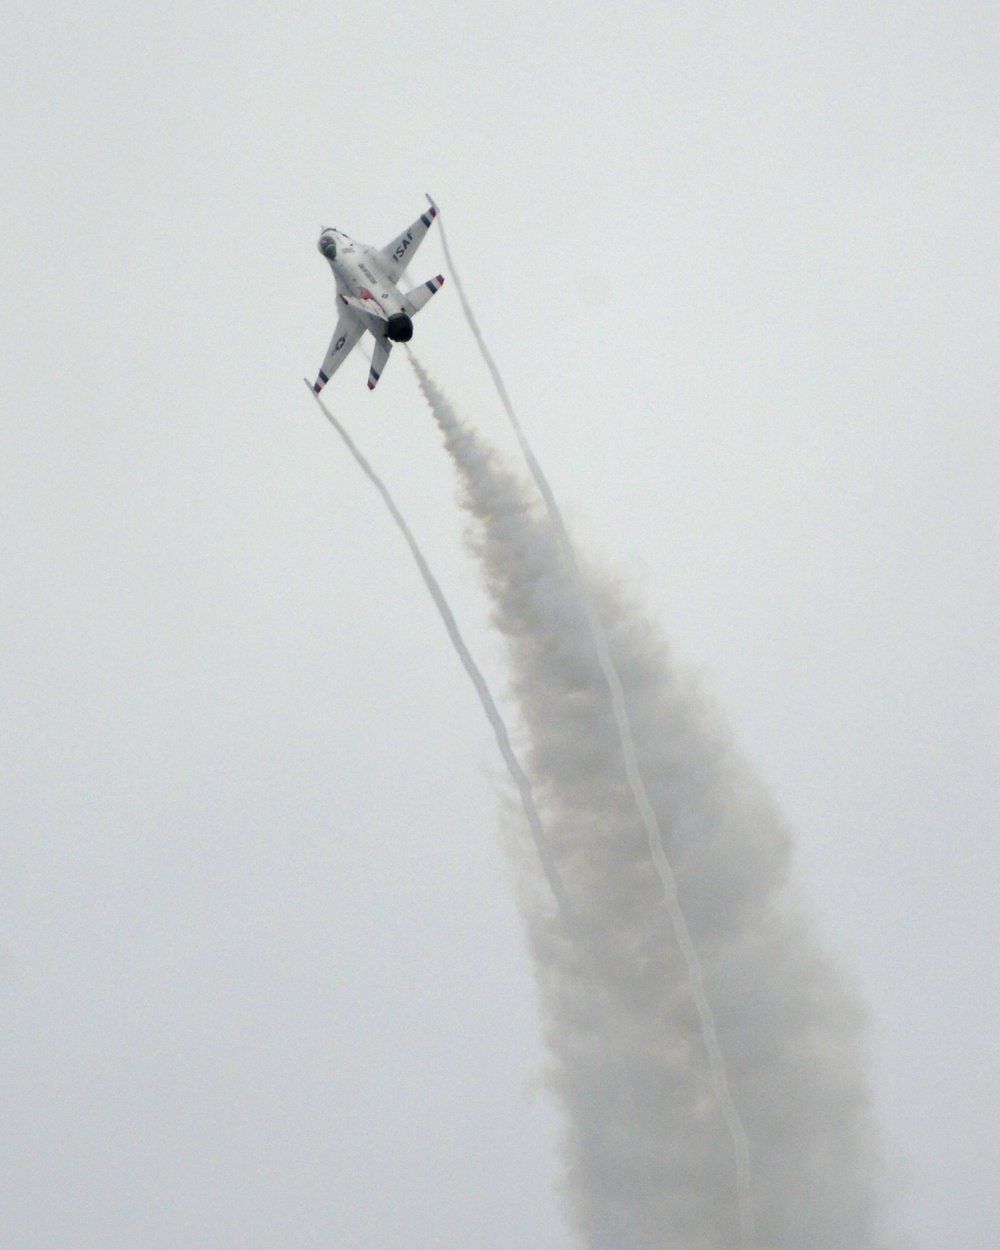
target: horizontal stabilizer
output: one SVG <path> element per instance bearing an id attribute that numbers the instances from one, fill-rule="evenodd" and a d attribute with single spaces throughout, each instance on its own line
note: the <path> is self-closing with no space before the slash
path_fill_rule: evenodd
<path id="1" fill-rule="evenodd" d="M 386 337 L 377 337 L 368 381 L 368 390 L 374 390 L 388 360 L 392 345 L 391 341 Z"/>
<path id="2" fill-rule="evenodd" d="M 438 275 L 408 292 L 404 297 L 405 302 L 409 305 L 412 315 L 419 311 L 441 287 L 444 281 L 443 276 Z"/>

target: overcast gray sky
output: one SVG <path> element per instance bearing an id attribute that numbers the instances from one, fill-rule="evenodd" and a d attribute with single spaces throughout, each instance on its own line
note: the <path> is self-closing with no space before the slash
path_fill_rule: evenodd
<path id="1" fill-rule="evenodd" d="M 498 833 L 496 745 L 397 532 L 305 392 L 333 332 L 333 278 L 314 246 L 322 224 L 383 244 L 436 197 L 467 288 L 537 451 L 584 547 L 638 586 L 680 659 L 696 668 L 798 835 L 798 871 L 831 944 L 870 1004 L 875 1096 L 895 1150 L 903 1213 L 918 1246 L 978 1250 L 1000 1239 L 1000 1015 L 996 955 L 1000 942 L 997 416 L 1000 10 L 988 3 L 448 4 L 235 6 L 5 5 L 0 108 L 4 384 L 0 884 L 0 1247 L 6 1248 L 507 1248 L 572 1245 L 561 1210 L 531 971 Z M 395 358 L 372 396 L 360 350 L 324 393 L 398 496 L 499 695 L 505 678 L 462 535 L 449 466 L 405 362 Z M 491 439 L 513 448 L 450 285 L 418 318 L 414 347 L 439 382 Z M 435 231 L 412 266 L 415 281 L 444 268 Z"/>

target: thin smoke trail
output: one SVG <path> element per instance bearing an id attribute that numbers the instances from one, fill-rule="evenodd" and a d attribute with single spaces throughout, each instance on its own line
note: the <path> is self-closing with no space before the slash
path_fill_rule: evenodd
<path id="1" fill-rule="evenodd" d="M 600 667 L 609 690 L 623 757 L 628 785 L 645 828 L 649 850 L 662 884 L 664 902 L 685 962 L 688 979 L 709 1061 L 712 1087 L 732 1141 L 740 1222 L 740 1243 L 742 1250 L 750 1250 L 755 1239 L 751 1181 L 751 1163 L 745 1127 L 733 1098 L 711 1006 L 705 992 L 701 964 L 678 898 L 676 879 L 664 849 L 663 836 L 640 769 L 622 683 L 614 663 L 604 628 L 585 586 L 570 536 L 550 485 L 524 433 L 500 373 L 475 318 L 450 253 L 439 209 L 438 220 L 444 254 L 457 289 L 464 315 L 484 359 L 534 481 L 540 491 L 583 606 Z"/>
<path id="2" fill-rule="evenodd" d="M 546 877 L 567 931 L 573 937 L 577 928 L 571 904 L 557 868 L 553 860 L 533 796 L 531 784 L 514 753 L 506 726 L 489 689 L 459 630 L 456 619 L 413 534 L 385 485 L 341 424 L 305 381 L 324 415 L 336 431 L 355 460 L 382 498 L 395 523 L 404 537 L 426 586 L 444 623 L 452 643 L 474 687 L 493 730 L 502 756 L 519 793 L 523 809 Z"/>
<path id="3" fill-rule="evenodd" d="M 672 936 L 642 825 L 624 781 L 617 732 L 582 606 L 552 527 L 526 486 L 452 409 L 425 373 L 425 393 L 461 480 L 461 501 L 474 520 L 468 536 L 507 645 L 513 687 L 528 734 L 526 761 L 555 860 L 591 946 L 585 963 L 553 939 L 551 918 L 534 907 L 531 889 L 522 905 L 538 973 L 553 1087 L 564 1111 L 564 1196 L 587 1250 L 730 1250 L 741 1234 L 732 1183 L 731 1146 L 714 1102 L 682 957 Z M 900 1244 L 883 1235 L 882 1155 L 865 1076 L 862 1010 L 818 941 L 790 878 L 790 840 L 783 823 L 690 682 L 677 673 L 652 627 L 618 588 L 588 572 L 588 585 L 628 692 L 637 746 L 715 1004 L 720 1039 L 735 1077 L 754 1159 L 754 1193 L 758 1243 L 770 1250 L 884 1250 Z"/>

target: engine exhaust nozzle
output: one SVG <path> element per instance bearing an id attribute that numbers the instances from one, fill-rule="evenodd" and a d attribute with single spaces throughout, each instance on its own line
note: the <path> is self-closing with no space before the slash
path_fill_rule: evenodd
<path id="1" fill-rule="evenodd" d="M 390 315 L 387 325 L 387 337 L 394 342 L 407 342 L 411 340 L 413 335 L 413 324 L 411 319 L 407 314 L 401 312 Z"/>

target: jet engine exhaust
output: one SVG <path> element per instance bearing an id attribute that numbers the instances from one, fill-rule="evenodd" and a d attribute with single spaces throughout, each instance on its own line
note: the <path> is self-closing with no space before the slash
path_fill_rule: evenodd
<path id="1" fill-rule="evenodd" d="M 542 497 L 586 617 L 595 652 L 609 692 L 628 786 L 646 832 L 649 852 L 661 882 L 664 904 L 685 962 L 687 976 L 709 1062 L 711 1087 L 731 1139 L 735 1167 L 741 1250 L 752 1250 L 754 1243 L 754 1219 L 751 1190 L 750 1158 L 745 1127 L 732 1095 L 725 1062 L 718 1040 L 714 1016 L 707 996 L 698 952 L 690 936 L 686 919 L 680 904 L 674 872 L 664 848 L 664 840 L 639 764 L 621 679 L 613 660 L 604 627 L 588 593 L 568 531 L 548 481 L 526 437 L 496 363 L 488 349 L 451 256 L 443 221 L 438 210 L 441 243 L 459 295 L 462 311 L 485 362 L 531 474 Z"/>
<path id="2" fill-rule="evenodd" d="M 393 313 L 387 320 L 387 337 L 394 342 L 409 342 L 413 336 L 413 323 L 410 317 L 405 313 Z"/>
<path id="3" fill-rule="evenodd" d="M 732 1142 L 718 1111 L 709 1053 L 702 1043 L 686 959 L 663 909 L 662 883 L 650 856 L 648 834 L 627 786 L 618 726 L 576 578 L 583 578 L 629 704 L 634 747 L 677 882 L 731 1078 L 739 1098 L 752 1159 L 756 1243 L 768 1250 L 888 1250 L 901 1244 L 883 1233 L 882 1153 L 865 1075 L 864 1013 L 814 932 L 801 899 L 790 882 L 791 841 L 782 820 L 689 678 L 677 671 L 651 623 L 613 581 L 567 563 L 559 537 L 528 485 L 456 413 L 423 369 L 413 364 L 459 476 L 461 502 L 474 521 L 468 540 L 492 602 L 528 737 L 527 772 L 540 799 L 552 855 L 589 945 L 585 962 L 553 931 L 553 920 L 531 904 L 535 889 L 528 883 L 523 908 L 536 963 L 553 1090 L 564 1111 L 564 1191 L 572 1220 L 588 1250 L 734 1250 L 748 1234 L 733 1177 Z"/>

